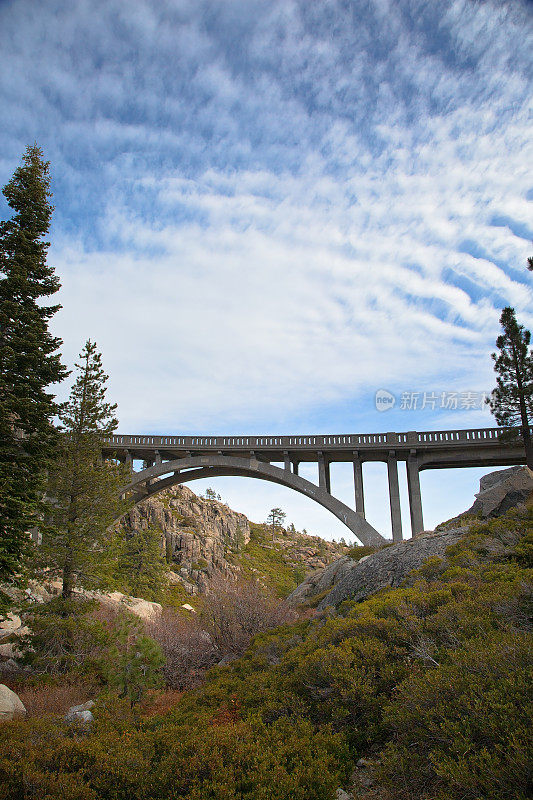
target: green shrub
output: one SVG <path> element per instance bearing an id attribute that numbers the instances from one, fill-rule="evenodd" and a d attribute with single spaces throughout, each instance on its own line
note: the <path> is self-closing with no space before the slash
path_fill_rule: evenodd
<path id="1" fill-rule="evenodd" d="M 66 601 L 59 598 L 35 608 L 25 623 L 30 630 L 29 634 L 21 638 L 19 646 L 22 653 L 20 660 L 23 665 L 28 666 L 36 674 L 90 676 L 103 679 L 105 671 L 106 658 L 112 639 L 111 631 L 100 621 L 91 617 L 91 613 L 96 609 L 96 603 L 91 601 L 70 600 Z"/>
<path id="2" fill-rule="evenodd" d="M 21 724 L 9 723 L 2 728 L 2 748 L 0 758 L 0 799 L 33 798 L 72 800 L 165 800 L 172 797 L 187 800 L 289 800 L 330 800 L 346 772 L 347 752 L 341 738 L 326 730 L 316 733 L 309 722 L 299 719 L 277 721 L 268 727 L 257 720 L 243 721 L 233 712 L 219 714 L 192 728 L 173 719 L 139 726 L 127 725 L 121 720 L 117 723 L 107 715 L 102 719 L 96 710 L 96 724 L 82 735 L 73 736 L 66 727 L 39 720 Z"/>
<path id="3" fill-rule="evenodd" d="M 161 670 L 165 661 L 162 650 L 156 642 L 144 633 L 139 622 L 130 618 L 124 618 L 117 632 L 114 645 L 110 650 L 107 666 L 107 681 L 110 688 L 116 690 L 121 698 L 127 698 L 132 706 L 138 703 L 148 689 L 161 687 L 163 681 Z"/>
<path id="4" fill-rule="evenodd" d="M 531 703 L 526 702 L 532 687 L 531 640 L 523 634 L 500 632 L 491 636 L 473 640 L 451 655 L 447 662 L 421 675 L 410 676 L 399 686 L 385 712 L 385 722 L 390 728 L 392 740 L 385 749 L 381 778 L 396 797 L 430 796 L 436 800 L 476 800 L 480 798 L 525 800 L 530 797 L 533 750 L 531 736 Z"/>
<path id="5" fill-rule="evenodd" d="M 354 561 L 358 561 L 365 556 L 370 555 L 378 551 L 380 549 L 377 547 L 361 545 L 357 546 L 357 545 L 352 547 L 347 551 L 347 555 Z"/>

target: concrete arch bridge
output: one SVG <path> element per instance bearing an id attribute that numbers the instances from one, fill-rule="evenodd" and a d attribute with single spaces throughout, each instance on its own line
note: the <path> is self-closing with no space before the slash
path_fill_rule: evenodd
<path id="1" fill-rule="evenodd" d="M 398 474 L 398 462 L 404 462 L 406 466 L 412 536 L 423 531 L 423 519 L 419 472 L 425 469 L 508 466 L 525 463 L 525 453 L 522 441 L 516 435 L 510 440 L 507 430 L 499 428 L 484 428 L 441 431 L 333 435 L 321 436 L 199 436 L 112 435 L 103 441 L 102 452 L 104 456 L 117 458 L 132 465 L 132 481 L 122 490 L 137 502 L 166 488 L 202 478 L 225 476 L 243 476 L 269 481 L 295 490 L 317 502 L 336 516 L 364 545 L 379 545 L 386 541 L 365 519 L 363 472 L 363 463 L 379 461 L 387 463 L 393 541 L 403 539 Z M 349 462 L 353 464 L 355 508 L 351 508 L 331 493 L 330 464 L 335 462 Z M 298 475 L 299 464 L 313 462 L 318 466 L 318 485 Z M 138 460 L 143 461 L 143 469 L 134 472 L 133 463 Z"/>

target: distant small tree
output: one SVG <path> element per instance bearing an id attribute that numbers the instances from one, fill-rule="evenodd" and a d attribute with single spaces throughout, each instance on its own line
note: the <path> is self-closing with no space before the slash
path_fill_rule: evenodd
<path id="1" fill-rule="evenodd" d="M 49 475 L 47 491 L 52 500 L 50 514 L 43 532 L 42 544 L 37 553 L 38 562 L 47 569 L 49 574 L 59 573 L 63 580 L 63 598 L 70 598 L 78 579 L 82 577 L 86 586 L 99 581 L 109 549 L 109 525 L 126 510 L 118 492 L 128 480 L 127 467 L 110 460 L 104 460 L 101 455 L 102 437 L 108 435 L 116 428 L 115 406 L 105 400 L 107 376 L 103 371 L 101 357 L 94 343 L 88 341 L 80 355 L 80 363 L 76 364 L 78 374 L 71 391 L 70 398 L 61 411 L 60 418 L 63 428 L 60 445 L 60 455 Z"/>
<path id="2" fill-rule="evenodd" d="M 504 332 L 496 339 L 496 345 L 500 352 L 492 354 L 497 375 L 497 385 L 487 402 L 499 425 L 512 427 L 517 426 L 525 447 L 527 466 L 533 470 L 533 444 L 531 440 L 530 426 L 533 415 L 533 355 L 529 348 L 531 333 L 517 322 L 514 309 L 506 306 L 501 313 L 500 322 Z"/>
<path id="3" fill-rule="evenodd" d="M 216 491 L 209 487 L 205 491 L 205 498 L 209 500 L 215 500 L 217 499 L 217 495 Z"/>
<path id="4" fill-rule="evenodd" d="M 271 526 L 272 530 L 272 537 L 274 538 L 275 531 L 282 526 L 286 516 L 285 512 L 283 512 L 281 508 L 277 507 L 271 509 L 269 514 L 267 518 L 267 524 Z"/>

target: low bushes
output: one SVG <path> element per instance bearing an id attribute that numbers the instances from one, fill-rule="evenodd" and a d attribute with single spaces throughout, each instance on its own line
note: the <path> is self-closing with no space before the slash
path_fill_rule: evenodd
<path id="1" fill-rule="evenodd" d="M 445 663 L 420 675 L 410 676 L 397 687 L 385 711 L 384 720 L 392 735 L 384 753 L 381 778 L 396 798 L 410 800 L 415 794 L 441 800 L 475 800 L 486 797 L 495 800 L 526 800 L 531 797 L 533 752 L 531 733 L 532 706 L 530 698 L 532 682 L 531 638 L 519 632 L 494 633 L 473 639 L 449 655 Z"/>
<path id="2" fill-rule="evenodd" d="M 163 654 L 158 644 L 145 633 L 143 622 L 127 613 L 116 614 L 103 612 L 95 601 L 65 600 L 59 598 L 35 608 L 27 620 L 30 633 L 21 639 L 19 647 L 21 651 L 20 663 L 29 667 L 33 676 L 47 676 L 72 682 L 83 678 L 96 684 L 114 689 L 133 704 L 138 703 L 146 689 L 161 685 L 162 680 L 160 672 L 164 662 Z"/>
<path id="3" fill-rule="evenodd" d="M 201 720 L 193 728 L 175 721 L 170 725 L 159 720 L 141 726 L 127 725 L 120 713 L 99 715 L 97 710 L 93 729 L 74 736 L 64 727 L 41 720 L 3 725 L 4 740 L 0 762 L 0 800 L 60 798 L 64 800 L 166 800 L 170 798 L 187 798 L 191 800 L 288 800 L 330 800 L 346 771 L 347 752 L 342 740 L 326 731 L 318 732 L 305 720 L 281 720 L 268 726 L 257 720 L 246 721 L 238 718 Z"/>
<path id="4" fill-rule="evenodd" d="M 143 722 L 131 714 L 129 703 L 110 699 L 95 709 L 96 724 L 81 733 L 61 725 L 43 726 L 39 720 L 7 723 L 0 727 L 0 800 L 61 797 L 65 800 L 158 800 L 164 798 L 241 800 L 330 799 L 360 755 L 381 754 L 380 789 L 401 800 L 526 800 L 532 793 L 529 731 L 531 684 L 531 576 L 528 541 L 533 526 L 531 516 L 514 511 L 501 520 L 477 526 L 447 553 L 447 560 L 434 561 L 410 575 L 402 588 L 385 590 L 362 603 L 345 602 L 335 613 L 327 612 L 310 620 L 290 621 L 273 604 L 271 617 L 258 616 L 240 595 L 243 611 L 236 618 L 230 600 L 220 598 L 207 614 L 210 645 L 217 656 L 227 648 L 242 648 L 256 634 L 243 656 L 229 666 L 211 670 L 203 687 L 185 693 L 172 710 Z M 263 630 L 267 620 L 284 624 L 274 630 Z"/>

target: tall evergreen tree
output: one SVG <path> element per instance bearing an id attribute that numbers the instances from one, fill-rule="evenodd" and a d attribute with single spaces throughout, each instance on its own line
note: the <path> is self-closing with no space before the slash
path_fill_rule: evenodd
<path id="1" fill-rule="evenodd" d="M 43 304 L 43 299 L 54 295 L 61 287 L 52 267 L 47 264 L 48 234 L 52 213 L 49 166 L 37 144 L 27 147 L 20 166 L 2 192 L 14 213 L 11 219 L 0 223 L 0 580 L 11 579 L 18 572 L 21 557 L 29 541 L 28 532 L 34 525 L 40 510 L 44 477 L 57 440 L 57 433 L 52 422 L 57 409 L 53 394 L 46 390 L 49 386 L 65 378 L 68 373 L 62 364 L 58 350 L 62 341 L 49 333 L 48 322 L 61 306 Z"/>
<path id="2" fill-rule="evenodd" d="M 161 528 L 156 525 L 150 525 L 145 528 L 140 528 L 129 531 L 125 531 L 119 527 L 113 533 L 109 551 L 112 561 L 109 565 L 109 585 L 121 591 L 153 601 L 159 601 L 168 582 L 166 578 L 166 563 L 162 545 L 164 538 Z"/>
<path id="3" fill-rule="evenodd" d="M 108 527 L 124 510 L 124 504 L 119 497 L 119 490 L 128 480 L 130 470 L 112 460 L 104 460 L 101 456 L 102 437 L 111 434 L 118 424 L 115 415 L 116 407 L 105 400 L 107 376 L 103 371 L 101 356 L 94 343 L 88 341 L 80 355 L 80 363 L 76 364 L 77 374 L 69 399 L 60 413 L 60 420 L 65 430 L 61 433 L 60 457 L 50 472 L 47 491 L 51 499 L 51 511 L 37 558 L 48 571 L 63 576 L 63 598 L 71 597 L 77 581 L 81 581 L 85 586 L 96 585 L 105 573 L 109 538 Z"/>
<path id="4" fill-rule="evenodd" d="M 533 419 L 533 352 L 529 348 L 531 333 L 517 322 L 514 309 L 506 306 L 501 313 L 500 322 L 504 332 L 497 338 L 496 345 L 500 352 L 492 354 L 497 375 L 497 385 L 488 401 L 491 409 L 499 425 L 517 427 L 523 440 L 526 453 L 526 462 L 529 468 L 533 470 L 533 444 L 531 439 L 530 426 Z"/>

